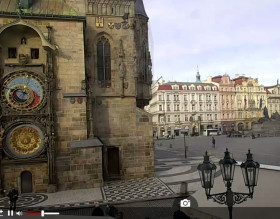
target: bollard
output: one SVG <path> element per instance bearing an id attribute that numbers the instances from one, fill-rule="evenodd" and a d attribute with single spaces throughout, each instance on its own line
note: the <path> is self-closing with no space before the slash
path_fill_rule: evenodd
<path id="1" fill-rule="evenodd" d="M 171 149 L 173 147 L 171 143 L 170 146 Z"/>
<path id="2" fill-rule="evenodd" d="M 181 182 L 180 191 L 181 194 L 185 194 L 188 193 L 188 183 L 186 182 Z"/>

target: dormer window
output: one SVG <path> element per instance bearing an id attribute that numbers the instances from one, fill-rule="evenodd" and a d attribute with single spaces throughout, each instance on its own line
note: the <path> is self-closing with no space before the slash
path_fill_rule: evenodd
<path id="1" fill-rule="evenodd" d="M 16 59 L 17 57 L 17 48 L 8 48 L 8 58 L 11 59 Z"/>
<path id="2" fill-rule="evenodd" d="M 197 86 L 197 90 L 202 90 L 202 87 L 201 86 Z"/>
<path id="3" fill-rule="evenodd" d="M 195 90 L 195 86 L 193 84 L 190 86 L 189 87 L 190 90 Z"/>
<path id="4" fill-rule="evenodd" d="M 206 89 L 204 90 L 210 90 L 210 87 L 208 86 L 203 87 Z"/>
<path id="5" fill-rule="evenodd" d="M 179 86 L 178 85 L 174 85 L 173 84 L 172 89 L 177 90 L 179 90 Z"/>

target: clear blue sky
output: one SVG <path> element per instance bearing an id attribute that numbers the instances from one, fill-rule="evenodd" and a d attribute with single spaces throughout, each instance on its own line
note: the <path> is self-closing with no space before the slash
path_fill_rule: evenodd
<path id="1" fill-rule="evenodd" d="M 150 45 L 153 60 L 153 71 L 154 79 L 163 76 L 166 81 L 170 80 L 183 81 L 194 81 L 195 79 L 197 64 L 203 81 L 208 76 L 214 76 L 226 73 L 233 77 L 237 74 L 244 74 L 259 79 L 260 84 L 266 85 L 274 85 L 280 76 L 280 0 L 144 0 L 146 11 L 149 17 Z"/>

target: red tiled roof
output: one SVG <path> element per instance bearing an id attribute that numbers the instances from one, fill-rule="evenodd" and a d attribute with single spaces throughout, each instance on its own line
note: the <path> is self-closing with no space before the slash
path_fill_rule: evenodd
<path id="1" fill-rule="evenodd" d="M 217 77 L 213 77 L 212 80 L 214 82 L 219 83 L 221 80 L 222 76 L 215 76 Z"/>
<path id="2" fill-rule="evenodd" d="M 248 77 L 241 76 L 239 77 L 231 80 L 235 81 L 235 84 L 242 85 L 243 80 L 244 78 L 246 82 L 248 78 Z"/>
<path id="3" fill-rule="evenodd" d="M 172 86 L 170 85 L 159 85 L 158 90 L 172 90 Z"/>

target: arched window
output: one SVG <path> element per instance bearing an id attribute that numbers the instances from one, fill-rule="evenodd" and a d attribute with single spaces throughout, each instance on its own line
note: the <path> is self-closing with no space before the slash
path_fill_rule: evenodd
<path id="1" fill-rule="evenodd" d="M 97 61 L 98 77 L 98 81 L 101 87 L 111 87 L 111 57 L 110 44 L 108 39 L 103 36 L 98 40 L 97 45 Z"/>

